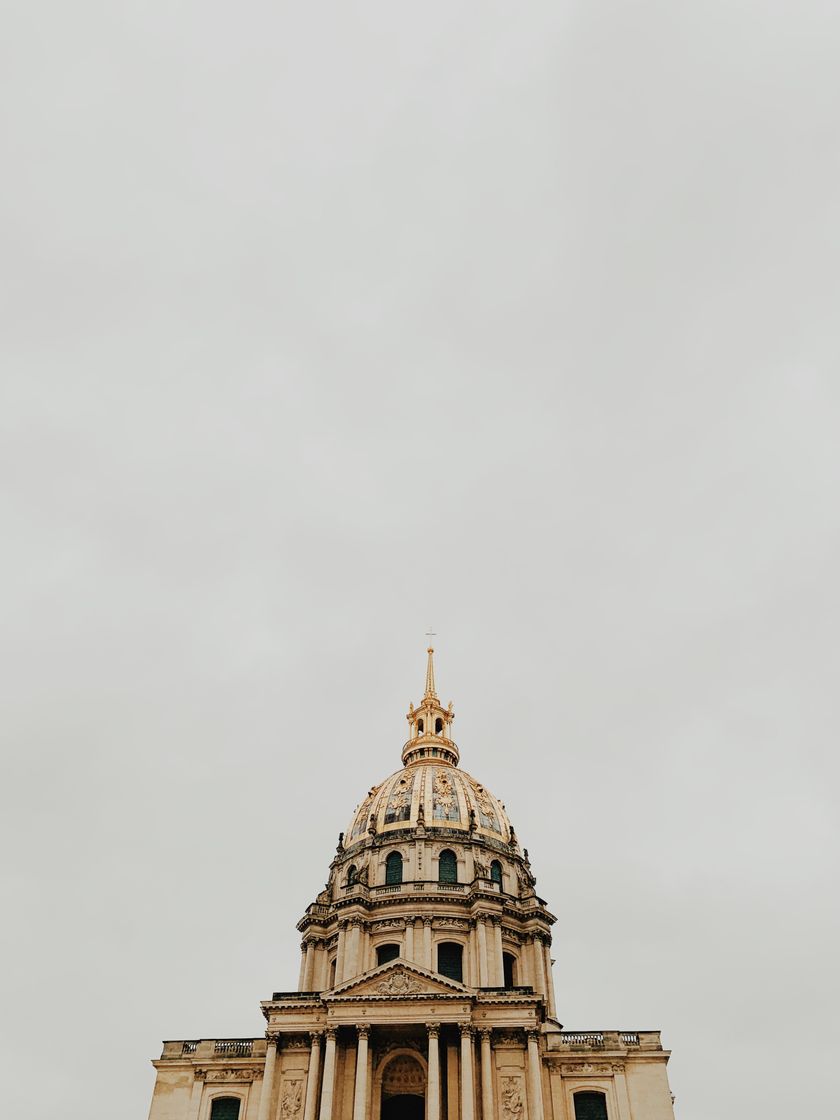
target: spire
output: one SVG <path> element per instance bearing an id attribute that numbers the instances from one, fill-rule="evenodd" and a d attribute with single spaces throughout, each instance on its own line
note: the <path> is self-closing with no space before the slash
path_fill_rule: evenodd
<path id="1" fill-rule="evenodd" d="M 434 649 L 430 646 L 427 650 L 428 657 L 426 677 L 426 686 L 424 699 L 438 699 L 435 688 L 434 669 L 433 657 L 434 653 Z"/>
<path id="2" fill-rule="evenodd" d="M 431 645 L 427 649 L 427 663 L 425 693 L 417 709 L 410 703 L 407 716 L 410 737 L 403 749 L 402 757 L 405 765 L 425 759 L 433 759 L 439 764 L 446 763 L 457 766 L 460 753 L 451 738 L 454 712 L 452 703 L 448 708 L 443 708 L 436 691 L 434 668 L 434 649 Z"/>

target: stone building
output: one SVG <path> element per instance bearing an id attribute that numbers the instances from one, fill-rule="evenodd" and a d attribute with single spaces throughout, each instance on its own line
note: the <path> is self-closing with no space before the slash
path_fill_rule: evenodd
<path id="1" fill-rule="evenodd" d="M 438 701 L 430 648 L 424 699 L 408 712 L 409 737 L 402 751 L 402 768 L 369 790 L 339 841 L 326 884 L 299 923 L 302 953 L 298 991 L 276 992 L 260 1005 L 267 1025 L 264 1038 L 166 1041 L 158 1069 L 149 1120 L 513 1120 L 674 1120 L 660 1032 L 636 1030 L 564 1030 L 557 1017 L 550 950 L 555 917 L 536 892 L 527 849 L 522 849 L 504 806 L 487 788 L 459 767 L 459 751 L 452 737 L 453 708 Z"/>

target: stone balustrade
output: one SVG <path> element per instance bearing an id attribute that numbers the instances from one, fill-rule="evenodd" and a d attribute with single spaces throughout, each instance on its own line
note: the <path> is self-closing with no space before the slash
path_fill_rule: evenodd
<path id="1" fill-rule="evenodd" d="M 161 1059 L 168 1060 L 192 1059 L 207 1061 L 234 1058 L 262 1058 L 266 1052 L 266 1043 L 264 1037 L 255 1039 L 221 1039 L 177 1040 L 164 1042 Z"/>
<path id="2" fill-rule="evenodd" d="M 624 1050 L 628 1048 L 655 1050 L 661 1049 L 660 1031 L 619 1031 L 597 1030 L 595 1031 L 561 1031 L 558 1036 L 560 1047 L 578 1050 Z"/>

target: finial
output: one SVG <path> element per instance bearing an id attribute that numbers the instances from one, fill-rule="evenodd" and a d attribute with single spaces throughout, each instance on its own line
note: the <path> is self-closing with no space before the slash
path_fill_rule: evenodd
<path id="1" fill-rule="evenodd" d="M 424 699 L 437 699 L 437 694 L 435 689 L 434 670 L 434 665 L 433 661 L 434 649 L 430 645 L 427 650 L 428 657 L 426 679 L 426 686 Z"/>

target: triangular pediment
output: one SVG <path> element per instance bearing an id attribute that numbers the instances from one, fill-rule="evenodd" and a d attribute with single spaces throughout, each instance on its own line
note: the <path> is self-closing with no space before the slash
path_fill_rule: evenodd
<path id="1" fill-rule="evenodd" d="M 426 996 L 462 998 L 471 994 L 463 984 L 400 958 L 396 959 L 366 972 L 336 986 L 332 991 L 323 993 L 322 998 L 326 1000 L 337 999 L 412 999 Z"/>

